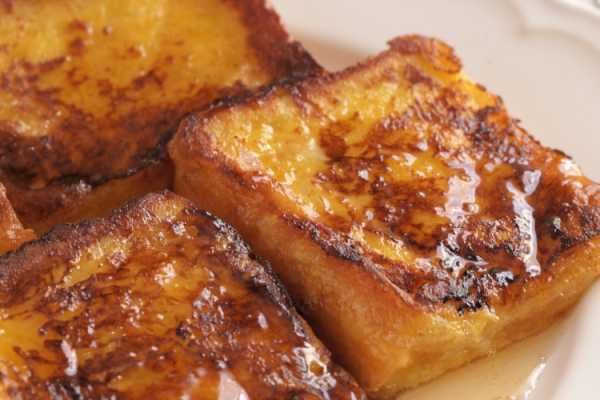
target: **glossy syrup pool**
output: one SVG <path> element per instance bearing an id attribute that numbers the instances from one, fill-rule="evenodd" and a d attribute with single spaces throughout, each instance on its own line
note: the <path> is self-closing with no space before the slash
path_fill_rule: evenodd
<path id="1" fill-rule="evenodd" d="M 526 339 L 485 358 L 475 361 L 466 366 L 445 374 L 438 378 L 400 395 L 396 400 L 430 400 L 434 399 L 455 400 L 524 400 L 530 398 L 540 377 L 543 373 L 548 359 L 555 350 L 564 334 L 566 326 L 563 318 L 548 329 L 535 336 Z"/>

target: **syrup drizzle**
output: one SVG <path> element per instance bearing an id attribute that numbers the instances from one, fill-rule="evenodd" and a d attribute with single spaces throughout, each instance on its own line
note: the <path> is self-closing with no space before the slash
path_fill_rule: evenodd
<path id="1" fill-rule="evenodd" d="M 535 336 L 512 345 L 488 357 L 473 362 L 466 366 L 448 373 L 430 382 L 401 394 L 396 400 L 429 400 L 433 399 L 460 400 L 526 400 L 531 396 L 547 364 L 548 359 L 556 348 L 563 334 L 565 327 L 564 321 L 559 321 L 547 330 Z"/>
<path id="2" fill-rule="evenodd" d="M 520 257 L 526 265 L 526 271 L 533 276 L 539 275 L 541 271 L 541 267 L 536 257 L 537 253 L 537 237 L 535 229 L 535 220 L 533 217 L 533 207 L 526 201 L 526 197 L 531 195 L 537 188 L 542 171 L 537 170 L 533 171 L 526 171 L 523 177 L 523 181 L 525 192 L 521 192 L 519 189 L 515 188 L 511 181 L 507 183 L 507 188 L 513 195 L 513 205 L 514 211 L 517 215 L 517 223 L 524 246 Z"/>

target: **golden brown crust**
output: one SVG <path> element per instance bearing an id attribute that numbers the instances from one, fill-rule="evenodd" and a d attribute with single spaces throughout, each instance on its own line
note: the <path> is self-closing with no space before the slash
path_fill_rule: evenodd
<path id="1" fill-rule="evenodd" d="M 331 362 L 327 351 L 295 312 L 288 296 L 268 265 L 253 255 L 234 230 L 220 220 L 197 210 L 187 201 L 168 192 L 152 194 L 131 203 L 108 218 L 88 221 L 80 224 L 57 226 L 39 240 L 0 258 L 0 329 L 4 338 L 0 348 L 0 393 L 11 398 L 59 399 L 80 396 L 92 399 L 116 397 L 125 399 L 186 398 L 214 399 L 236 394 L 244 398 L 267 398 L 278 399 L 301 398 L 361 399 L 365 396 L 350 376 Z M 28 328 L 25 337 L 16 337 L 15 327 Z"/>
<path id="2" fill-rule="evenodd" d="M 149 15 L 123 15 L 123 21 L 133 17 L 132 29 L 148 29 L 146 42 L 138 43 L 137 32 L 129 33 L 126 25 L 121 26 L 118 18 L 110 18 L 114 1 L 106 1 L 109 18 L 94 14 L 97 5 L 78 4 L 72 8 L 64 1 L 53 0 L 52 17 L 39 21 L 44 12 L 31 12 L 42 3 L 12 2 L 11 12 L 3 12 L 0 16 L 7 30 L 20 18 L 25 22 L 17 28 L 24 36 L 31 35 L 44 42 L 44 29 L 55 29 L 59 43 L 50 43 L 48 53 L 53 54 L 41 60 L 22 58 L 24 52 L 14 40 L 14 31 L 7 31 L 0 39 L 5 48 L 1 62 L 3 67 L 1 96 L 4 102 L 19 99 L 23 105 L 14 110 L 7 106 L 0 116 L 0 170 L 18 214 L 27 226 L 50 226 L 57 222 L 75 222 L 95 213 L 89 208 L 76 215 L 68 205 L 86 195 L 88 204 L 98 187 L 114 179 L 123 179 L 167 159 L 166 144 L 181 118 L 191 111 L 200 109 L 217 98 L 241 95 L 250 87 L 313 75 L 321 69 L 297 42 L 292 41 L 280 25 L 278 17 L 262 0 L 185 2 L 180 5 L 167 3 L 164 20 L 148 27 L 144 21 L 155 17 L 153 7 L 144 8 Z M 177 18 L 178 7 L 197 8 L 230 21 L 231 26 L 219 26 L 206 33 L 215 44 L 220 39 L 215 30 L 225 37 L 231 37 L 231 47 L 218 56 L 209 46 L 197 47 L 205 40 L 202 36 L 190 38 L 184 21 L 180 20 L 175 24 L 168 18 Z M 189 70 L 213 56 L 217 72 L 200 70 L 186 75 Z M 85 184 L 87 195 L 73 188 L 73 182 Z M 176 26 L 168 32 L 155 31 L 164 25 Z M 164 180 L 162 176 L 150 186 L 157 188 Z M 140 72 L 128 70 L 137 68 L 135 60 L 140 60 Z M 177 73 L 181 74 L 177 83 L 173 83 Z M 115 59 L 107 65 L 106 56 Z M 195 18 L 191 8 L 188 19 Z M 48 219 L 37 223 L 38 216 Z M 65 199 L 72 192 L 76 198 Z M 152 35 L 158 35 L 158 40 L 152 41 Z M 154 56 L 153 63 L 144 61 Z M 107 73 L 110 68 L 116 76 Z"/>
<path id="3" fill-rule="evenodd" d="M 244 1 L 230 0 L 224 0 L 236 9 L 248 31 L 247 46 L 253 49 L 264 70 L 269 72 L 270 76 L 274 77 L 274 82 L 281 82 L 309 77 L 321 72 L 321 68 L 307 51 L 303 47 L 301 43 L 291 38 L 282 25 L 279 17 L 272 7 L 263 0 L 248 0 Z"/>
<path id="4" fill-rule="evenodd" d="M 125 204 L 132 199 L 142 196 L 148 193 L 166 188 L 170 189 L 172 185 L 173 173 L 173 165 L 169 158 L 164 158 L 146 166 L 129 175 L 116 177 L 97 184 L 91 184 L 82 179 L 65 179 L 51 184 L 42 189 L 30 190 L 7 181 L 8 195 L 15 211 L 21 216 L 23 224 L 40 233 L 47 232 L 51 227 L 66 222 L 74 223 L 105 215 L 109 215 L 111 210 L 118 208 Z"/>
<path id="5" fill-rule="evenodd" d="M 6 190 L 0 182 L 0 254 L 18 248 L 25 242 L 35 239 L 36 235 L 33 231 L 23 228 L 6 196 Z"/>
<path id="6" fill-rule="evenodd" d="M 498 98 L 466 80 L 460 70 L 460 62 L 447 45 L 433 39 L 411 36 L 391 41 L 391 50 L 345 71 L 278 88 L 247 101 L 216 107 L 185 119 L 169 148 L 176 167 L 175 190 L 203 208 L 233 224 L 258 254 L 272 262 L 306 318 L 335 355 L 373 397 L 386 397 L 545 328 L 571 305 L 600 272 L 600 186 L 586 179 L 566 155 L 542 147 L 513 121 Z"/>

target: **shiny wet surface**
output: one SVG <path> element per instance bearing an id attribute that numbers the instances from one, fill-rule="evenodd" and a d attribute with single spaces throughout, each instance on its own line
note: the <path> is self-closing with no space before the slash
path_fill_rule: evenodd
<path id="1" fill-rule="evenodd" d="M 523 130 L 507 113 L 500 99 L 469 81 L 460 71 L 460 62 L 443 48 L 423 50 L 409 40 L 399 39 L 391 46 L 406 54 L 400 59 L 377 60 L 379 71 L 360 73 L 352 83 L 315 88 L 312 83 L 278 91 L 253 105 L 253 115 L 239 122 L 228 113 L 221 113 L 218 120 L 208 120 L 207 130 L 219 137 L 226 152 L 239 160 L 241 168 L 254 174 L 256 183 L 271 178 L 273 186 L 297 200 L 308 218 L 338 231 L 360 244 L 359 249 L 365 254 L 369 253 L 385 275 L 399 288 L 425 303 L 455 302 L 459 313 L 490 305 L 490 301 L 505 302 L 504 288 L 523 285 L 530 279 L 551 269 L 556 258 L 600 232 L 600 187 L 584 177 L 572 159 L 560 152 L 544 148 Z M 350 70 L 335 78 L 353 77 L 354 71 Z"/>
<path id="2" fill-rule="evenodd" d="M 158 398 L 240 400 L 252 398 L 361 398 L 362 392 L 346 373 L 331 363 L 327 352 L 308 330 L 308 326 L 297 317 L 284 290 L 265 265 L 254 257 L 232 229 L 219 220 L 196 211 L 190 203 L 171 194 L 152 194 L 120 211 L 110 220 L 97 220 L 78 225 L 58 227 L 40 241 L 29 243 L 23 250 L 0 257 L 0 392 L 11 398 L 48 398 L 137 399 Z"/>

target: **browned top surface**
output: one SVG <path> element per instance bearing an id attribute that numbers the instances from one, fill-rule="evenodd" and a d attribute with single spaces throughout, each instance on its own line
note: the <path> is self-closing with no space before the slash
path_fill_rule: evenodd
<path id="1" fill-rule="evenodd" d="M 320 68 L 297 42 L 291 42 L 274 12 L 266 8 L 263 0 L 136 0 L 124 2 L 120 0 L 85 1 L 49 0 L 13 0 L 0 7 L 0 167 L 6 179 L 30 189 L 39 189 L 54 181 L 77 182 L 80 178 L 93 185 L 133 173 L 154 160 L 165 156 L 165 142 L 184 114 L 210 103 L 217 97 L 241 93 L 245 87 L 254 87 L 271 82 L 315 74 Z"/>
<path id="2" fill-rule="evenodd" d="M 292 223 L 310 230 L 312 237 L 334 256 L 357 261 L 368 259 L 399 289 L 421 304 L 454 302 L 459 312 L 495 303 L 509 302 L 522 295 L 522 288 L 532 277 L 550 277 L 555 259 L 600 233 L 600 186 L 586 179 L 572 160 L 561 152 L 545 148 L 520 128 L 507 113 L 500 99 L 469 81 L 461 72 L 461 64 L 448 46 L 436 40 L 413 36 L 393 40 L 389 51 L 345 71 L 279 88 L 247 102 L 209 110 L 185 121 L 176 140 L 196 157 L 214 159 L 226 171 L 236 172 L 245 186 L 266 193 L 276 193 L 292 200 L 281 213 Z"/>
<path id="3" fill-rule="evenodd" d="M 114 213 L 110 219 L 99 219 L 80 224 L 58 226 L 42 238 L 0 258 L 0 397 L 38 399 L 91 398 L 147 399 L 164 398 L 222 399 L 245 393 L 255 399 L 321 398 L 362 398 L 362 392 L 347 374 L 331 363 L 327 351 L 312 335 L 308 327 L 295 313 L 285 292 L 266 264 L 254 257 L 235 232 L 221 221 L 198 211 L 188 201 L 166 192 L 147 196 Z"/>
<path id="4" fill-rule="evenodd" d="M 23 243 L 36 238 L 36 237 L 33 231 L 24 229 L 20 221 L 19 221 L 6 196 L 6 191 L 3 185 L 0 182 L 0 254 L 18 248 Z"/>

